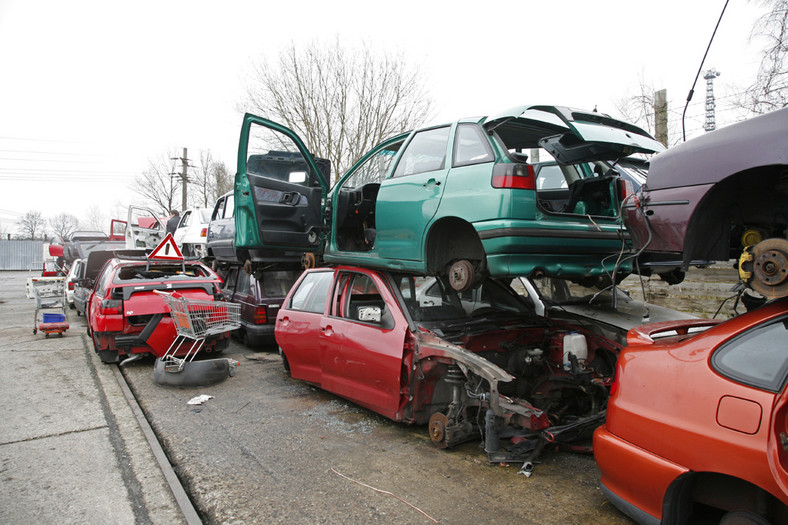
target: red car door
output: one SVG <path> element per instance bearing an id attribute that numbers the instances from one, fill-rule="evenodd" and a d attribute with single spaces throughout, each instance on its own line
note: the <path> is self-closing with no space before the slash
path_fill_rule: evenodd
<path id="1" fill-rule="evenodd" d="M 775 406 L 772 419 L 773 425 L 769 439 L 769 445 L 768 456 L 770 469 L 775 478 L 776 483 L 782 491 L 782 497 L 784 504 L 788 498 L 788 386 L 784 386 L 782 394 L 776 400 Z"/>
<path id="2" fill-rule="evenodd" d="M 392 419 L 396 419 L 401 400 L 400 388 L 402 372 L 403 349 L 407 327 L 407 323 L 395 299 L 379 274 L 370 270 L 356 269 L 339 271 L 331 299 L 329 315 L 325 316 L 321 323 L 321 343 L 322 387 Z"/>
<path id="3" fill-rule="evenodd" d="M 321 350 L 324 334 L 321 330 L 329 290 L 333 281 L 334 271 L 326 269 L 305 272 L 302 277 L 295 285 L 278 315 L 275 333 L 276 340 L 289 364 L 291 377 L 321 385 Z"/>

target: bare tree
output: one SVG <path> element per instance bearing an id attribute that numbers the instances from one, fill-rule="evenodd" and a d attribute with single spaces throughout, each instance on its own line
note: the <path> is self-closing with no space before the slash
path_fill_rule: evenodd
<path id="1" fill-rule="evenodd" d="M 107 219 L 104 213 L 98 205 L 92 204 L 94 205 L 89 206 L 83 219 L 86 228 L 95 231 L 104 231 L 108 226 L 109 221 Z"/>
<path id="2" fill-rule="evenodd" d="M 17 222 L 17 228 L 21 239 L 35 240 L 37 238 L 43 238 L 45 235 L 45 226 L 46 222 L 41 212 L 32 210 L 25 213 Z"/>
<path id="3" fill-rule="evenodd" d="M 195 207 L 199 207 L 212 208 L 219 197 L 228 191 L 232 190 L 233 182 L 229 177 L 227 168 L 223 162 L 214 160 L 210 150 L 201 151 L 200 158 L 200 163 L 190 177 L 190 184 L 189 188 L 190 200 Z"/>
<path id="4" fill-rule="evenodd" d="M 170 210 L 175 208 L 175 204 L 180 196 L 180 178 L 172 176 L 175 171 L 175 159 L 178 155 L 174 152 L 162 155 L 155 159 L 149 159 L 149 168 L 136 178 L 136 183 L 132 189 L 145 200 L 145 205 L 161 210 L 163 216 L 168 215 Z"/>
<path id="5" fill-rule="evenodd" d="M 354 49 L 344 48 L 337 39 L 332 46 L 315 41 L 300 50 L 293 43 L 281 52 L 276 63 L 262 61 L 255 64 L 252 82 L 239 106 L 241 110 L 255 113 L 290 127 L 305 141 L 313 154 L 331 160 L 335 178 L 345 172 L 359 157 L 385 138 L 421 125 L 431 114 L 432 103 L 418 69 L 407 66 L 401 54 L 376 53 L 365 46 Z"/>
<path id="6" fill-rule="evenodd" d="M 212 182 L 215 194 L 215 201 L 222 195 L 232 190 L 234 185 L 234 177 L 229 171 L 226 165 L 222 162 L 215 162 L 212 167 L 211 176 L 212 174 Z"/>
<path id="7" fill-rule="evenodd" d="M 765 43 L 758 73 L 755 82 L 748 87 L 735 104 L 756 114 L 761 114 L 788 106 L 788 0 L 760 0 L 761 4 L 769 9 L 756 23 L 751 34 L 751 39 L 756 38 L 763 39 Z"/>
<path id="8" fill-rule="evenodd" d="M 62 212 L 50 218 L 48 222 L 53 234 L 63 240 L 64 240 L 69 233 L 79 228 L 79 219 L 74 215 Z"/>
<path id="9" fill-rule="evenodd" d="M 195 168 L 189 178 L 189 199 L 193 207 L 208 207 L 209 203 L 215 202 L 215 194 L 213 188 L 211 171 L 214 163 L 212 154 L 210 150 L 201 150 L 200 155 L 199 165 Z"/>

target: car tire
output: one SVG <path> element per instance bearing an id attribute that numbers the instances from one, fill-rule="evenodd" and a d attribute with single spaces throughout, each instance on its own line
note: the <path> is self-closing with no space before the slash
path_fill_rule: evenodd
<path id="1" fill-rule="evenodd" d="M 279 349 L 279 353 L 282 359 L 285 373 L 289 376 L 291 376 L 291 371 L 289 363 L 286 356 L 280 346 Z"/>
<path id="2" fill-rule="evenodd" d="M 677 268 L 668 272 L 664 272 L 659 274 L 660 279 L 667 283 L 669 285 L 675 285 L 680 283 L 684 280 L 685 276 L 685 272 Z"/>
<path id="3" fill-rule="evenodd" d="M 750 511 L 733 511 L 725 514 L 719 522 L 720 525 L 770 525 L 771 522 L 758 514 Z"/>
<path id="4" fill-rule="evenodd" d="M 102 362 L 106 364 L 113 364 L 119 362 L 119 358 L 118 351 L 114 350 L 100 350 L 100 346 L 98 338 L 98 334 L 94 332 L 91 337 L 93 343 L 94 349 Z"/>

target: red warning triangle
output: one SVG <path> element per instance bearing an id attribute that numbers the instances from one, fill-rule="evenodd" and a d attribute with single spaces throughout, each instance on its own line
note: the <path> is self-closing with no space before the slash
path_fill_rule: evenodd
<path id="1" fill-rule="evenodd" d="M 161 243 L 148 255 L 148 259 L 184 260 L 184 258 L 173 238 L 172 234 L 168 233 Z"/>

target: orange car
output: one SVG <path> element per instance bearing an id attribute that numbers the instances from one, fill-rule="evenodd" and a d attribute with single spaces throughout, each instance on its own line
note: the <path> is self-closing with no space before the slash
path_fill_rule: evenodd
<path id="1" fill-rule="evenodd" d="M 628 346 L 620 353 L 605 424 L 594 432 L 594 449 L 604 491 L 609 500 L 624 513 L 643 524 L 736 523 L 767 524 L 788 524 L 788 299 L 782 299 L 725 322 L 709 320 L 684 320 L 644 325 L 628 332 Z"/>

